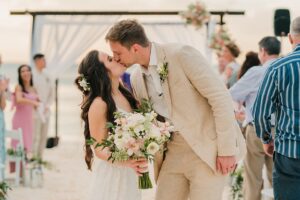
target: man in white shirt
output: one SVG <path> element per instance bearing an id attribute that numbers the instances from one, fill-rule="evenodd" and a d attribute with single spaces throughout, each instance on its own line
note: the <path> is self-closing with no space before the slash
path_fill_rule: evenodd
<path id="1" fill-rule="evenodd" d="M 50 77 L 46 74 L 44 70 L 46 66 L 46 62 L 45 58 L 43 54 L 36 54 L 33 58 L 35 64 L 35 68 L 33 71 L 33 79 L 34 85 L 37 91 L 41 105 L 38 109 L 38 113 L 35 118 L 35 125 L 34 123 L 35 130 L 34 134 L 33 153 L 34 157 L 43 158 L 43 151 L 46 145 L 48 129 L 50 117 L 50 106 L 53 101 L 53 86 Z"/>
<path id="2" fill-rule="evenodd" d="M 246 73 L 230 90 L 231 95 L 234 101 L 241 104 L 245 104 L 245 110 L 246 116 L 244 124 L 247 124 L 246 129 L 246 140 L 247 152 L 244 161 L 245 172 L 244 185 L 244 200 L 261 200 L 261 189 L 263 188 L 263 184 L 262 171 L 264 163 L 267 169 L 267 176 L 270 183 L 272 183 L 272 169 L 273 163 L 272 158 L 267 156 L 264 151 L 262 143 L 256 135 L 255 130 L 253 124 L 253 117 L 251 111 L 261 82 L 267 69 L 273 61 L 274 61 L 278 58 L 280 51 L 280 43 L 276 37 L 264 37 L 259 43 L 259 51 L 258 55 L 262 66 L 255 66 L 250 69 Z"/>

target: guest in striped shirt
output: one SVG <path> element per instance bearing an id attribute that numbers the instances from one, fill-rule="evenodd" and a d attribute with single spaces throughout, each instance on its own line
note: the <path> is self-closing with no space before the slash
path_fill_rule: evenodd
<path id="1" fill-rule="evenodd" d="M 229 89 L 233 100 L 241 104 L 245 104 L 245 111 L 246 117 L 244 123 L 246 126 L 246 131 L 245 131 L 247 151 L 244 161 L 244 179 L 243 194 L 244 200 L 261 200 L 261 191 L 265 184 L 264 184 L 262 172 L 264 165 L 266 166 L 267 178 L 270 184 L 272 184 L 272 173 L 273 159 L 264 153 L 263 146 L 259 138 L 256 137 L 256 133 L 253 124 L 253 119 L 251 111 L 252 108 L 257 95 L 258 90 L 265 73 L 272 63 L 278 58 L 281 48 L 280 41 L 276 37 L 268 36 L 261 39 L 258 45 L 259 47 L 259 51 L 258 56 L 262 66 L 255 66 L 248 70 L 242 78 Z M 272 123 L 274 126 L 274 120 Z"/>
<path id="2" fill-rule="evenodd" d="M 261 138 L 263 142 L 264 151 L 270 156 L 274 156 L 273 184 L 275 200 L 300 200 L 300 17 L 297 17 L 291 24 L 289 39 L 294 49 L 294 51 L 285 57 L 277 60 L 271 64 L 266 73 L 259 90 L 253 109 L 253 115 L 257 136 Z M 271 132 L 271 115 L 274 112 L 276 116 L 275 129 L 274 143 Z"/>

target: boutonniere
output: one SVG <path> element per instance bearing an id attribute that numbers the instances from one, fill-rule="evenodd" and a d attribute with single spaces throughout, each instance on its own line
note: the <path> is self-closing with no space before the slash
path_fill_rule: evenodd
<path id="1" fill-rule="evenodd" d="M 160 79 L 162 83 L 165 81 L 168 76 L 168 63 L 165 59 L 165 57 L 163 63 L 159 63 L 158 66 L 157 70 L 160 77 Z"/>

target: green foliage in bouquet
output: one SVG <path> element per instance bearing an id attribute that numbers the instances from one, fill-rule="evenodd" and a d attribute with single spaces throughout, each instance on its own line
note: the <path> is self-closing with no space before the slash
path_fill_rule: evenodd
<path id="1" fill-rule="evenodd" d="M 94 146 L 95 149 L 100 148 L 102 148 L 102 151 L 105 147 L 112 146 L 113 146 L 113 141 L 107 140 L 102 140 L 102 143 L 98 143 L 95 138 L 91 137 L 91 138 L 86 140 L 86 145 L 89 145 Z M 115 126 L 111 123 L 107 123 L 107 128 L 110 127 L 108 128 L 112 128 Z M 112 162 L 116 161 L 113 159 L 113 155 L 109 155 L 111 156 L 107 159 L 109 160 L 107 161 L 112 160 Z"/>
<path id="2" fill-rule="evenodd" d="M 146 99 L 142 99 L 139 106 L 138 105 L 138 109 L 133 110 L 138 113 L 143 113 L 141 114 L 149 113 L 153 111 L 153 105 L 150 101 Z"/>
<path id="3" fill-rule="evenodd" d="M 8 190 L 12 190 L 11 189 L 7 183 L 5 182 L 0 182 L 0 200 L 6 200 L 7 196 L 7 194 Z"/>

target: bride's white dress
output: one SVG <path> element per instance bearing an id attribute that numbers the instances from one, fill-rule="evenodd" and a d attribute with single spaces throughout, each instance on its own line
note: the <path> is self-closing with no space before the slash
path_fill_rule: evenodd
<path id="1" fill-rule="evenodd" d="M 141 192 L 138 188 L 138 177 L 132 168 L 117 166 L 106 161 L 102 160 L 98 158 L 95 158 L 93 169 L 92 182 L 90 195 L 89 200 L 141 200 Z"/>
<path id="2" fill-rule="evenodd" d="M 90 196 L 89 200 L 141 200 L 141 193 L 138 187 L 138 178 L 133 169 L 127 167 L 123 167 L 114 165 L 102 160 L 97 159 L 94 164 L 93 173 L 92 184 Z"/>

